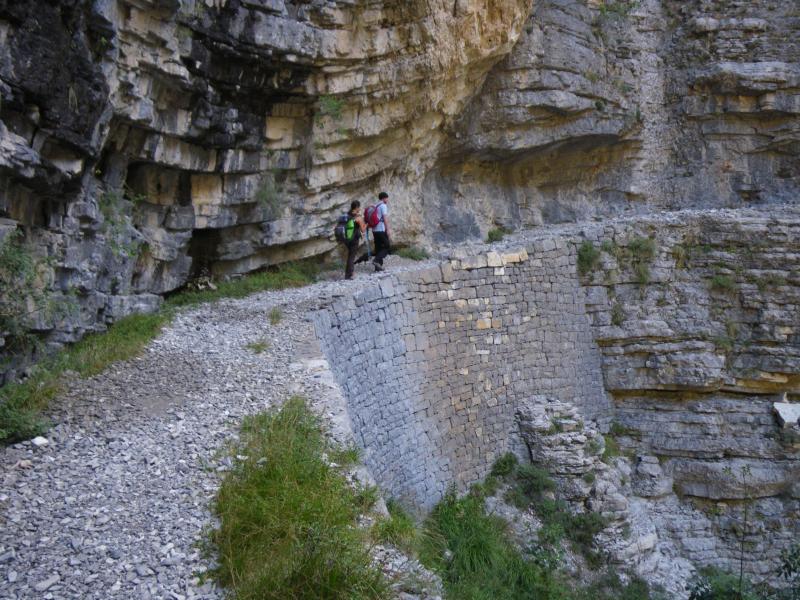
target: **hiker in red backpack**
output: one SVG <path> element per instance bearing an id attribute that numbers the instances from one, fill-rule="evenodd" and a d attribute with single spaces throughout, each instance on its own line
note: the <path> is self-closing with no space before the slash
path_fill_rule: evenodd
<path id="1" fill-rule="evenodd" d="M 364 213 L 366 225 L 372 230 L 375 243 L 375 256 L 372 261 L 376 272 L 383 270 L 383 260 L 390 252 L 389 222 L 388 219 L 388 203 L 389 195 L 385 192 L 381 192 L 378 197 L 379 201 L 377 205 L 366 208 Z M 368 254 L 363 254 L 355 263 L 366 262 L 369 258 Z"/>

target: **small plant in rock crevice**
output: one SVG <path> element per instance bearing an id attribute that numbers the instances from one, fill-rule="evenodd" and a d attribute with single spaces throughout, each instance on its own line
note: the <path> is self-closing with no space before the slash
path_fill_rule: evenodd
<path id="1" fill-rule="evenodd" d="M 650 282 L 650 272 L 649 265 L 655 257 L 656 253 L 656 245 L 654 239 L 637 236 L 628 243 L 627 249 L 630 254 L 636 282 L 643 286 Z"/>
<path id="2" fill-rule="evenodd" d="M 505 227 L 500 226 L 489 230 L 487 234 L 487 243 L 493 243 L 501 241 L 509 232 Z"/>
<path id="3" fill-rule="evenodd" d="M 603 557 L 595 545 L 595 536 L 606 527 L 606 521 L 600 514 L 591 512 L 581 513 L 572 513 L 565 502 L 553 497 L 556 490 L 555 482 L 546 470 L 534 464 L 517 464 L 505 478 L 510 484 L 506 497 L 507 501 L 521 509 L 531 505 L 543 523 L 539 541 L 553 547 L 563 539 L 569 540 L 573 547 L 582 554 L 590 566 L 598 567 Z M 499 466 L 505 457 L 501 457 L 495 464 L 497 469 L 508 470 L 505 466 Z"/>
<path id="4" fill-rule="evenodd" d="M 619 327 L 624 323 L 625 319 L 625 315 L 622 306 L 619 302 L 614 302 L 612 307 L 610 320 L 612 325 Z"/>
<path id="5" fill-rule="evenodd" d="M 343 100 L 331 95 L 321 95 L 318 100 L 318 106 L 315 118 L 316 122 L 320 123 L 324 117 L 330 117 L 335 122 L 339 122 L 342 117 L 342 112 L 344 105 Z"/>
<path id="6" fill-rule="evenodd" d="M 600 263 L 600 253 L 593 243 L 587 240 L 579 246 L 577 254 L 577 264 L 578 272 L 584 276 L 595 270 Z"/>
<path id="7" fill-rule="evenodd" d="M 264 219 L 268 221 L 274 220 L 280 216 L 282 208 L 282 202 L 283 192 L 277 180 L 277 176 L 275 170 L 270 170 L 262 174 L 261 179 L 253 198 L 264 211 Z"/>
<path id="8" fill-rule="evenodd" d="M 389 543 L 409 553 L 413 553 L 417 548 L 419 540 L 419 534 L 413 518 L 403 508 L 397 500 L 389 499 L 386 503 L 389 514 L 388 518 L 381 519 L 373 526 L 372 533 L 374 538 L 381 543 Z"/>
<path id="9" fill-rule="evenodd" d="M 710 282 L 712 290 L 729 293 L 735 290 L 736 286 L 735 281 L 729 275 L 722 273 L 717 273 L 711 277 Z"/>
<path id="10" fill-rule="evenodd" d="M 35 256 L 32 247 L 24 242 L 20 230 L 15 230 L 6 234 L 0 241 L 0 340 L 4 340 L 3 352 L 9 355 L 21 354 L 31 349 L 38 344 L 38 337 L 30 331 L 37 316 L 47 317 L 53 313 L 52 296 L 45 279 L 48 268 L 46 259 Z"/>
<path id="11" fill-rule="evenodd" d="M 601 17 L 607 19 L 611 18 L 622 19 L 626 18 L 639 6 L 640 2 L 637 0 L 604 0 L 599 9 Z"/>
<path id="12" fill-rule="evenodd" d="M 122 191 L 110 190 L 102 194 L 98 201 L 98 207 L 103 217 L 103 224 L 101 230 L 106 237 L 108 245 L 116 258 L 130 258 L 136 255 L 141 245 L 138 234 L 128 214 L 131 208 L 135 209 L 144 199 L 141 195 L 135 195 L 130 198 L 126 198 Z"/>

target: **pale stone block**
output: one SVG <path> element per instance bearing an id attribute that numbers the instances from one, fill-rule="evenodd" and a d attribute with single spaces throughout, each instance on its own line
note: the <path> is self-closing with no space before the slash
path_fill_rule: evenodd
<path id="1" fill-rule="evenodd" d="M 773 409 L 778 418 L 780 425 L 784 428 L 788 428 L 798 424 L 800 417 L 800 403 L 791 403 L 777 402 L 773 404 Z"/>
<path id="2" fill-rule="evenodd" d="M 461 267 L 466 270 L 472 270 L 487 267 L 487 256 L 482 254 L 477 256 L 464 258 L 461 262 Z"/>
<path id="3" fill-rule="evenodd" d="M 486 254 L 487 267 L 503 267 L 503 259 L 499 253 L 492 251 Z"/>

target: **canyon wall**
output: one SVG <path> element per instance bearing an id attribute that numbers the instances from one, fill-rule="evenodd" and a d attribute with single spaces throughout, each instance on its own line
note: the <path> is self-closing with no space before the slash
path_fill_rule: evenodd
<path id="1" fill-rule="evenodd" d="M 487 475 L 494 460 L 508 450 L 546 464 L 581 510 L 599 510 L 618 524 L 607 544 L 615 558 L 659 579 L 675 560 L 738 569 L 742 508 L 746 502 L 751 512 L 746 534 L 750 573 L 763 577 L 773 572 L 781 552 L 800 536 L 800 423 L 784 425 L 775 413 L 776 402 L 797 407 L 800 399 L 800 210 L 776 209 L 764 212 L 751 210 L 678 212 L 673 215 L 557 228 L 552 233 L 527 234 L 490 250 L 462 247 L 445 263 L 387 278 L 353 297 L 340 299 L 316 316 L 318 334 L 347 398 L 356 436 L 366 452 L 366 462 L 385 492 L 418 507 L 430 508 L 451 484 L 463 491 Z M 606 432 L 622 450 L 613 478 L 596 454 L 604 448 L 596 431 Z"/>
<path id="2" fill-rule="evenodd" d="M 798 116 L 800 109 L 800 15 L 793 3 L 650 0 L 639 2 L 584 0 L 334 0 L 95 0 L 44 3 L 0 2 L 0 236 L 21 228 L 36 255 L 46 257 L 44 282 L 70 310 L 35 317 L 28 325 L 51 344 L 72 341 L 130 312 L 155 309 L 162 297 L 204 271 L 222 277 L 332 250 L 331 224 L 352 199 L 370 202 L 381 188 L 392 192 L 395 240 L 431 245 L 480 237 L 497 224 L 512 228 L 692 206 L 736 206 L 795 201 L 800 184 Z"/>

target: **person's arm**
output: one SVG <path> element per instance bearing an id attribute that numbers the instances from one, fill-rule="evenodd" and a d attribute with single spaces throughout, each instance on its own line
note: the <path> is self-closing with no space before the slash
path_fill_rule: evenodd
<path id="1" fill-rule="evenodd" d="M 383 221 L 385 228 L 385 232 L 388 238 L 389 236 L 390 238 L 390 231 L 389 224 L 388 215 L 384 215 L 383 220 Z"/>
<path id="2" fill-rule="evenodd" d="M 355 220 L 359 227 L 362 234 L 366 232 L 367 227 L 362 217 L 358 216 Z"/>

